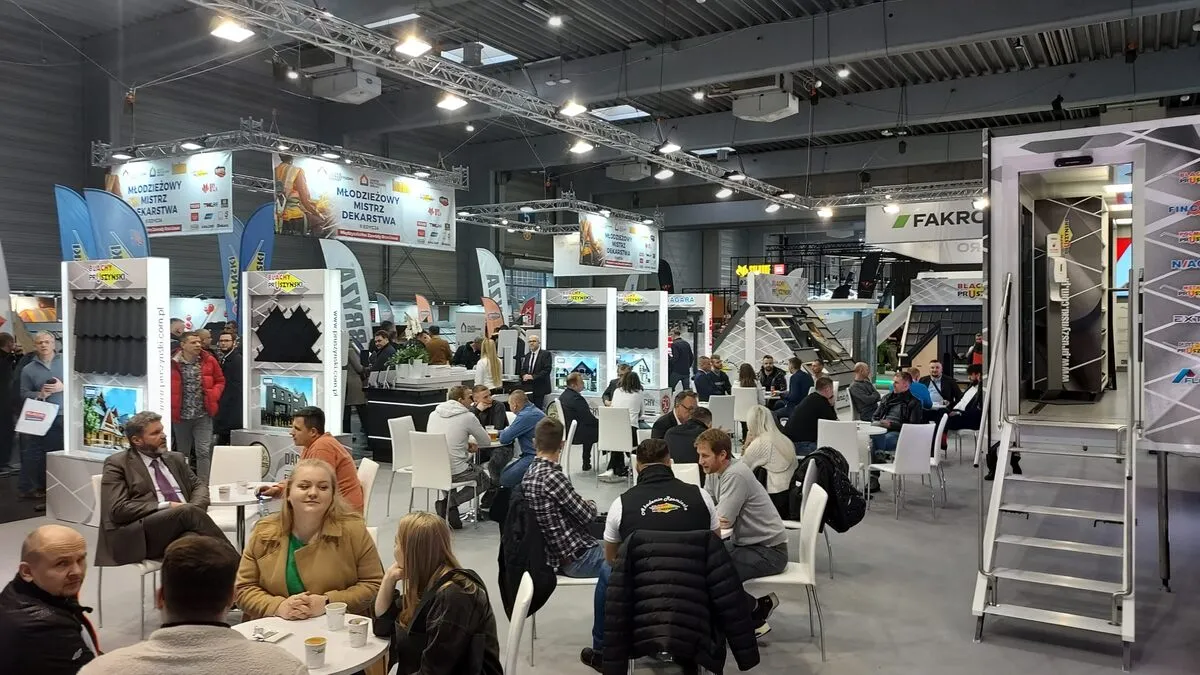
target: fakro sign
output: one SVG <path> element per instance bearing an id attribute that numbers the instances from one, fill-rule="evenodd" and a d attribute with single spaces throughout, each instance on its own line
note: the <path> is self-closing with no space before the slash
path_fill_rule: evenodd
<path id="1" fill-rule="evenodd" d="M 882 206 L 868 206 L 866 213 L 866 243 L 870 244 L 981 239 L 983 233 L 984 211 L 974 208 L 972 200 L 955 200 L 957 201 L 901 204 L 899 212 L 894 214 L 886 213 Z"/>

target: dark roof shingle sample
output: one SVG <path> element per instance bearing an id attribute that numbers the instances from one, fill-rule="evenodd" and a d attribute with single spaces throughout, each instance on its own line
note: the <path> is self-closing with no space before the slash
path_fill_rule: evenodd
<path id="1" fill-rule="evenodd" d="M 75 337 L 73 367 L 75 372 L 142 377 L 147 373 L 146 304 L 145 299 L 133 298 L 102 297 L 98 298 L 76 298 L 73 319 L 73 333 Z"/>
<path id="2" fill-rule="evenodd" d="M 274 307 L 255 331 L 262 348 L 255 357 L 256 362 L 277 363 L 321 363 L 321 359 L 313 348 L 321 336 L 320 328 L 312 320 L 307 309 L 298 306 L 288 317 L 279 307 Z"/>

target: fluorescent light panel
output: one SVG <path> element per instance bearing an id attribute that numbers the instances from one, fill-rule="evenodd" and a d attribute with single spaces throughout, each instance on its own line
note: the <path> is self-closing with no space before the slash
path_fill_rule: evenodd
<path id="1" fill-rule="evenodd" d="M 559 110 L 560 114 L 569 117 L 575 117 L 587 111 L 587 107 L 572 100 L 570 100 Z"/>
<path id="2" fill-rule="evenodd" d="M 204 147 L 202 145 L 191 141 L 188 141 L 181 144 L 180 147 L 185 150 L 193 151 L 202 149 Z"/>
<path id="3" fill-rule="evenodd" d="M 722 147 L 717 147 L 693 150 L 692 154 L 703 157 L 703 156 L 716 155 L 718 152 L 723 150 L 730 153 L 736 152 L 735 148 L 727 146 L 720 146 Z"/>
<path id="4" fill-rule="evenodd" d="M 365 27 L 370 28 L 381 28 L 402 23 L 416 19 L 420 17 L 420 15 L 415 13 L 410 13 L 365 24 Z"/>
<path id="5" fill-rule="evenodd" d="M 593 145 L 585 140 L 580 139 L 570 148 L 570 152 L 577 154 L 583 154 L 589 152 L 594 149 Z"/>
<path id="6" fill-rule="evenodd" d="M 452 111 L 460 109 L 466 106 L 468 102 L 465 100 L 452 93 L 446 93 L 439 101 L 436 105 L 442 109 Z"/>
<path id="7" fill-rule="evenodd" d="M 716 192 L 715 196 L 720 199 L 724 199 L 729 197 L 733 195 L 733 190 L 727 187 L 724 187 Z"/>
<path id="8" fill-rule="evenodd" d="M 432 47 L 428 42 L 415 35 L 409 35 L 394 48 L 396 52 L 404 54 L 411 57 L 418 57 L 428 52 Z"/>
<path id="9" fill-rule="evenodd" d="M 227 19 L 222 21 L 210 32 L 213 36 L 233 42 L 238 43 L 242 42 L 255 35 L 254 31 L 249 29 L 237 22 L 232 20 Z"/>
<path id="10" fill-rule="evenodd" d="M 624 104 L 622 105 L 600 108 L 590 111 L 592 115 L 611 122 L 647 117 L 651 114 L 635 107 L 631 105 Z"/>
<path id="11" fill-rule="evenodd" d="M 482 47 L 481 54 L 481 65 L 486 66 L 518 60 L 517 56 L 481 42 L 480 43 Z M 456 49 L 441 52 L 441 56 L 446 59 L 458 63 L 462 63 L 464 49 L 460 47 Z"/>
<path id="12" fill-rule="evenodd" d="M 765 207 L 765 211 L 768 213 L 774 213 L 780 210 L 781 206 L 777 203 L 772 203 Z"/>
<path id="13" fill-rule="evenodd" d="M 659 180 L 664 180 L 670 178 L 674 175 L 674 171 L 669 168 L 663 168 L 654 174 L 654 177 Z"/>

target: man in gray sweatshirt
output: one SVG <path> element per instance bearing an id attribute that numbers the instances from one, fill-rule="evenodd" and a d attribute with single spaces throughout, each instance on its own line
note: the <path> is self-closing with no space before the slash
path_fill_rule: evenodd
<path id="1" fill-rule="evenodd" d="M 469 387 L 455 386 L 448 389 L 447 400 L 439 404 L 428 418 L 427 432 L 445 434 L 450 458 L 452 483 L 473 482 L 478 486 L 474 489 L 463 487 L 451 493 L 448 500 L 438 500 L 435 504 L 435 509 L 439 516 L 447 517 L 451 529 L 462 529 L 462 524 L 459 509 L 460 505 L 473 499 L 477 494 L 482 495 L 492 488 L 492 478 L 481 465 L 471 462 L 471 455 L 477 452 L 479 443 L 490 444 L 488 433 L 470 409 L 472 392 Z"/>
<path id="2" fill-rule="evenodd" d="M 700 465 L 708 477 L 703 488 L 711 495 L 717 509 L 721 529 L 731 531 L 725 542 L 741 581 L 783 573 L 788 561 L 786 533 L 781 517 L 763 486 L 744 463 L 732 459 L 732 440 L 724 430 L 714 428 L 703 432 L 695 440 Z M 756 637 L 762 637 L 771 630 L 766 620 L 779 604 L 777 596 L 773 593 L 759 599 L 747 594 L 748 601 L 753 603 L 752 614 L 757 624 Z"/>

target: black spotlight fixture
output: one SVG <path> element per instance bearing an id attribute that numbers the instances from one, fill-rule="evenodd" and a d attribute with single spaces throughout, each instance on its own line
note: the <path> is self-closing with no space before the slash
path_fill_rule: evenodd
<path id="1" fill-rule="evenodd" d="M 871 184 L 871 174 L 867 171 L 861 171 L 858 175 L 860 189 L 865 190 L 870 188 Z"/>
<path id="2" fill-rule="evenodd" d="M 907 143 L 905 139 L 901 139 L 898 144 L 898 152 L 902 155 L 906 153 L 907 149 Z"/>
<path id="3" fill-rule="evenodd" d="M 1131 42 L 1126 45 L 1124 52 L 1125 63 L 1132 64 L 1136 62 L 1138 55 L 1138 44 L 1135 42 Z"/>
<path id="4" fill-rule="evenodd" d="M 1063 113 L 1063 106 L 1064 98 L 1060 92 L 1051 102 L 1053 112 L 1058 113 Z"/>

